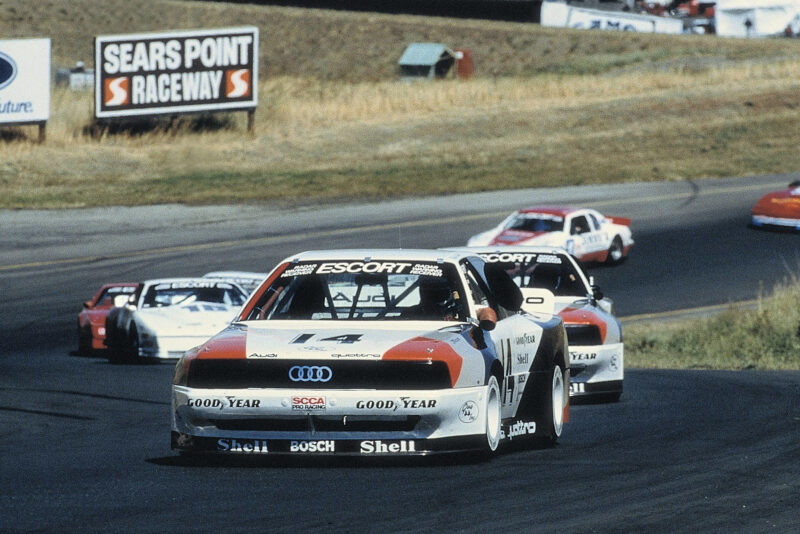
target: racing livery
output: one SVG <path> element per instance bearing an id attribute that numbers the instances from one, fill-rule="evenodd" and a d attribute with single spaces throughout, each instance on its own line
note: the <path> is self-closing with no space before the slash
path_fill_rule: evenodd
<path id="1" fill-rule="evenodd" d="M 793 230 L 800 230 L 800 181 L 794 181 L 785 189 L 772 192 L 765 195 L 759 199 L 752 209 L 751 226 L 758 228 Z"/>
<path id="2" fill-rule="evenodd" d="M 114 306 L 118 306 L 127 301 L 129 295 L 135 292 L 138 284 L 125 282 L 127 283 L 113 283 L 105 284 L 95 293 L 93 297 L 83 303 L 83 308 L 79 313 L 77 322 L 78 344 L 78 354 L 86 354 L 95 351 L 100 351 L 105 349 L 106 328 L 105 323 L 107 316 Z"/>
<path id="3" fill-rule="evenodd" d="M 568 346 L 562 320 L 551 313 L 521 311 L 522 293 L 504 271 L 471 254 L 430 250 L 340 250 L 305 252 L 282 261 L 252 295 L 231 326 L 183 356 L 176 366 L 172 390 L 172 447 L 182 453 L 309 454 L 379 456 L 412 455 L 459 451 L 481 451 L 491 455 L 503 442 L 526 440 L 538 444 L 552 444 L 558 439 L 569 412 Z"/>
<path id="4" fill-rule="evenodd" d="M 230 282 L 205 278 L 172 278 L 146 281 L 138 286 L 125 305 L 111 309 L 106 318 L 106 341 L 109 360 L 116 363 L 133 361 L 139 358 L 177 359 L 187 350 L 205 341 L 228 325 L 246 300 L 247 295 L 241 287 Z"/>
<path id="5" fill-rule="evenodd" d="M 564 250 L 545 247 L 480 247 L 471 249 L 487 262 L 502 265 L 520 288 L 524 298 L 523 307 L 540 304 L 541 297 L 534 288 L 542 288 L 550 291 L 554 294 L 556 312 L 564 321 L 568 339 L 570 359 L 570 393 L 572 397 L 587 397 L 594 401 L 618 401 L 623 389 L 624 367 L 624 353 L 621 324 L 613 314 L 613 302 L 604 296 L 571 255 L 567 254 Z"/>
<path id="6" fill-rule="evenodd" d="M 613 264 L 624 261 L 634 243 L 630 226 L 631 221 L 627 218 L 605 216 L 594 209 L 542 206 L 522 209 L 513 213 L 493 229 L 476 235 L 469 239 L 467 246 L 506 246 L 515 245 L 561 247 L 584 263 L 595 262 Z"/>

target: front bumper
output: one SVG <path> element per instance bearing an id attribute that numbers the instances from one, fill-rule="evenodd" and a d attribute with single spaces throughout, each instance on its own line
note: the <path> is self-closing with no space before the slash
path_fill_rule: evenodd
<path id="1" fill-rule="evenodd" d="M 485 412 L 487 387 L 433 390 L 339 390 L 241 389 L 221 390 L 173 386 L 172 407 L 172 448 L 181 451 L 235 454 L 311 454 L 372 456 L 421 455 L 444 452 L 457 452 L 480 449 L 486 441 Z"/>
<path id="2" fill-rule="evenodd" d="M 622 343 L 593 346 L 570 346 L 570 396 L 574 397 L 621 392 L 624 375 L 624 349 Z"/>
<path id="3" fill-rule="evenodd" d="M 753 215 L 751 223 L 753 227 L 772 227 L 788 229 L 800 230 L 800 219 L 784 218 L 780 218 L 761 215 Z"/>

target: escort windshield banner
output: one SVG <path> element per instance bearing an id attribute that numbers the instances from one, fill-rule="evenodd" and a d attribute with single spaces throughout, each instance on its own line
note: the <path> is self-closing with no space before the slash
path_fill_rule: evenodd
<path id="1" fill-rule="evenodd" d="M 50 103 L 50 59 L 51 43 L 50 39 L 21 39 L 19 40 L 0 40 L 0 124 L 43 123 L 49 119 Z"/>
<path id="2" fill-rule="evenodd" d="M 97 36 L 95 40 L 95 116 L 101 118 L 193 112 L 255 109 L 257 104 L 258 56 L 258 28 L 254 27 L 231 28 L 148 34 Z"/>

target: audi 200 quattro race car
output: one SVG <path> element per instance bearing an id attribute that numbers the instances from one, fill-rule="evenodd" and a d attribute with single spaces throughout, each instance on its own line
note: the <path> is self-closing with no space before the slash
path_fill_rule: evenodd
<path id="1" fill-rule="evenodd" d="M 77 324 L 78 342 L 78 353 L 84 354 L 105 349 L 106 326 L 105 321 L 108 314 L 116 304 L 117 299 L 126 300 L 130 294 L 134 293 L 139 284 L 133 283 L 110 283 L 104 285 L 95 293 L 93 297 L 83 303 L 83 309 L 79 312 Z"/>
<path id="2" fill-rule="evenodd" d="M 587 397 L 594 401 L 617 401 L 622 394 L 624 374 L 624 353 L 621 324 L 613 314 L 613 302 L 604 296 L 571 255 L 562 249 L 543 247 L 477 247 L 470 249 L 462 248 L 457 250 L 471 250 L 481 256 L 486 262 L 501 265 L 521 289 L 524 300 L 522 308 L 532 304 L 538 305 L 541 298 L 533 288 L 547 289 L 554 294 L 556 312 L 564 321 L 568 339 L 570 358 L 570 393 L 572 397 Z"/>
<path id="3" fill-rule="evenodd" d="M 769 193 L 760 198 L 751 210 L 752 214 L 751 226 L 758 228 L 766 228 L 792 230 L 800 230 L 800 181 L 796 181 L 789 184 L 789 188 Z"/>
<path id="4" fill-rule="evenodd" d="M 608 217 L 593 209 L 543 206 L 522 209 L 513 213 L 493 229 L 476 235 L 468 240 L 467 246 L 506 246 L 515 245 L 561 247 L 584 263 L 594 262 L 619 263 L 625 259 L 634 243 L 630 226 L 630 219 L 618 217 Z"/>
<path id="5" fill-rule="evenodd" d="M 140 285 L 124 306 L 114 308 L 106 317 L 106 344 L 109 350 L 108 357 L 111 362 L 132 361 L 139 357 L 148 358 L 177 359 L 187 350 L 205 341 L 228 325 L 246 300 L 247 295 L 241 287 L 226 281 L 200 278 L 173 278 L 146 281 Z"/>
<path id="6" fill-rule="evenodd" d="M 502 442 L 526 440 L 555 443 L 568 416 L 569 398 L 568 349 L 562 320 L 553 314 L 520 312 L 521 292 L 505 272 L 472 255 L 445 251 L 405 250 L 341 250 L 300 253 L 281 262 L 247 301 L 237 319 L 229 327 L 182 357 L 176 367 L 172 390 L 172 447 L 182 452 L 258 454 L 417 455 L 449 451 L 495 451 Z"/>

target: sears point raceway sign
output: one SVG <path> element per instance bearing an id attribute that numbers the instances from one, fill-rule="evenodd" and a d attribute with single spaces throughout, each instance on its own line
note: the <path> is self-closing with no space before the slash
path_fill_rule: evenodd
<path id="1" fill-rule="evenodd" d="M 45 122 L 49 119 L 50 103 L 50 57 L 51 43 L 50 39 L 21 39 L 19 40 L 0 40 L 0 124 L 11 123 L 28 123 Z"/>
<path id="2" fill-rule="evenodd" d="M 253 109 L 257 106 L 258 54 L 258 28 L 254 27 L 230 28 L 130 35 L 96 36 L 95 41 L 95 116 L 101 118 L 186 112 Z"/>

